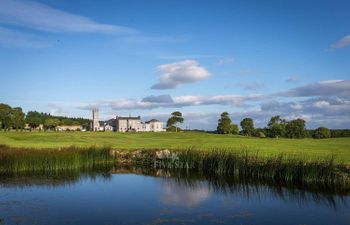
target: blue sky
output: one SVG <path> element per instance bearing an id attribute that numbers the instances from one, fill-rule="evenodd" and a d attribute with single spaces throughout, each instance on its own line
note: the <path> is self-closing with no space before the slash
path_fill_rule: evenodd
<path id="1" fill-rule="evenodd" d="M 152 117 L 165 120 L 173 110 L 183 111 L 186 121 L 184 127 L 210 129 L 215 129 L 219 114 L 227 110 L 235 123 L 248 116 L 254 118 L 257 126 L 264 126 L 271 116 L 279 114 L 289 119 L 300 117 L 306 120 L 309 127 L 326 126 L 337 128 L 350 128 L 350 1 L 182 1 L 178 0 L 126 1 L 38 1 L 0 0 L 0 74 L 1 80 L 0 101 L 15 106 L 22 106 L 25 111 L 32 110 L 43 111 L 58 115 L 91 117 L 89 108 L 99 106 L 102 119 L 112 118 L 116 115 L 140 115 L 147 119 Z"/>

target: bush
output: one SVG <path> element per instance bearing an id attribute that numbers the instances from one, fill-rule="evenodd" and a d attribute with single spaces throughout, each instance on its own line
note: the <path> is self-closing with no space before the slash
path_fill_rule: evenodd
<path id="1" fill-rule="evenodd" d="M 318 128 L 317 128 L 313 134 L 313 138 L 318 139 L 322 139 L 329 138 L 331 137 L 331 133 L 329 129 L 325 127 L 320 127 Z"/>
<path id="2" fill-rule="evenodd" d="M 265 138 L 266 136 L 265 132 L 264 131 L 266 130 L 259 128 L 258 128 L 254 130 L 252 135 L 255 137 Z"/>

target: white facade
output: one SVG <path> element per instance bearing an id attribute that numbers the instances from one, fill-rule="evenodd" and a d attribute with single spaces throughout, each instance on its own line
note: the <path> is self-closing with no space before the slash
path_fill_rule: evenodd
<path id="1" fill-rule="evenodd" d="M 162 132 L 166 130 L 163 127 L 163 122 L 158 121 L 158 120 L 153 119 L 144 123 L 145 127 L 144 128 L 146 129 L 142 131 L 149 132 Z"/>
<path id="2" fill-rule="evenodd" d="M 104 131 L 113 131 L 114 130 L 113 126 L 112 126 L 108 124 L 104 125 Z"/>
<path id="3" fill-rule="evenodd" d="M 116 117 L 116 131 L 119 132 L 162 132 L 166 130 L 163 127 L 163 122 L 161 122 L 157 120 L 151 120 L 144 123 L 141 122 L 141 120 L 140 116 L 136 117 Z"/>
<path id="4" fill-rule="evenodd" d="M 142 131 L 145 132 L 151 132 L 151 125 L 148 123 L 142 123 Z"/>
<path id="5" fill-rule="evenodd" d="M 116 120 L 116 131 L 119 132 L 138 132 L 142 131 L 141 119 L 140 116 L 136 117 L 118 117 L 117 115 Z"/>

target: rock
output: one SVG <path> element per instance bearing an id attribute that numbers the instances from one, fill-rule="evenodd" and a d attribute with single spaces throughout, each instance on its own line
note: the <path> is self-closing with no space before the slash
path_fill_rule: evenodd
<path id="1" fill-rule="evenodd" d="M 143 154 L 142 150 L 139 150 L 132 152 L 132 157 L 135 158 L 140 158 L 144 155 Z"/>
<path id="2" fill-rule="evenodd" d="M 156 151 L 156 158 L 159 159 L 169 158 L 171 156 L 171 152 L 167 149 L 159 151 Z"/>

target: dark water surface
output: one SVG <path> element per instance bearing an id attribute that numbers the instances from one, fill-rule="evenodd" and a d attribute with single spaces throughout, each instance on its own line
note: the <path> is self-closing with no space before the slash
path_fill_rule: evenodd
<path id="1" fill-rule="evenodd" d="M 184 176 L 174 175 L 159 171 L 146 176 L 119 170 L 119 173 L 83 173 L 64 176 L 16 177 L 0 178 L 0 224 L 55 224 L 59 225 L 64 224 L 84 225 L 95 224 L 250 224 L 319 225 L 341 225 L 350 224 L 350 197 L 348 193 L 339 193 L 333 190 L 281 186 L 262 182 L 240 181 L 216 178 L 212 179 L 189 175 Z"/>

